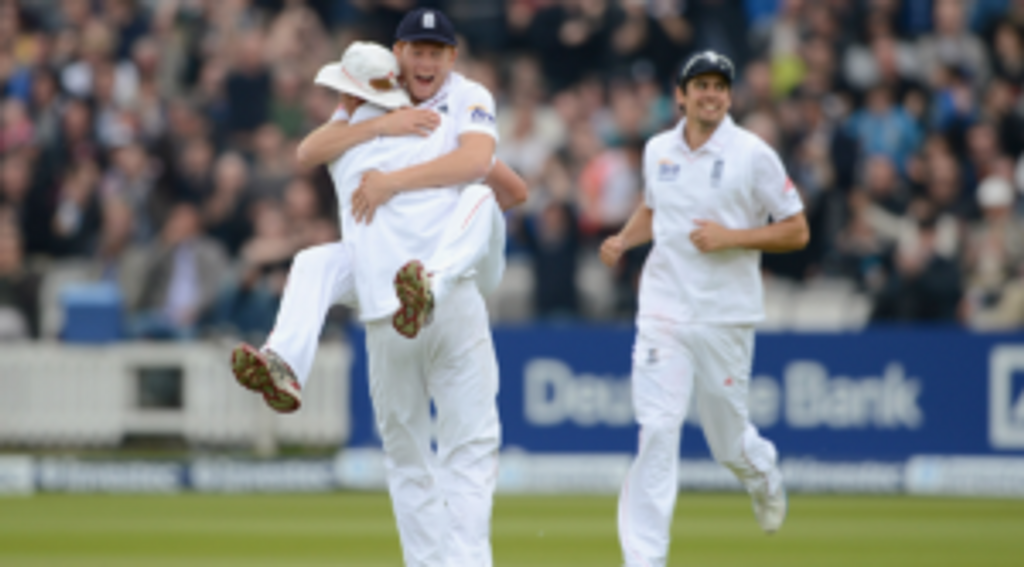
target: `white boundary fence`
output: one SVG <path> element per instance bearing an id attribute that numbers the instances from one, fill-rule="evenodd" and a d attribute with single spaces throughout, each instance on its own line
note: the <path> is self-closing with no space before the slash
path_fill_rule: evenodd
<path id="1" fill-rule="evenodd" d="M 109 346 L 84 346 L 50 343 L 0 345 L 0 444 L 28 446 L 118 446 L 127 435 L 178 435 L 192 445 L 226 445 L 275 442 L 340 446 L 349 436 L 349 372 L 352 361 L 349 346 L 336 343 L 321 345 L 300 412 L 279 416 L 267 408 L 260 397 L 237 385 L 229 369 L 230 346 L 207 343 L 125 343 Z M 139 403 L 139 371 L 148 368 L 176 369 L 181 378 L 181 407 L 174 409 L 146 408 Z"/>

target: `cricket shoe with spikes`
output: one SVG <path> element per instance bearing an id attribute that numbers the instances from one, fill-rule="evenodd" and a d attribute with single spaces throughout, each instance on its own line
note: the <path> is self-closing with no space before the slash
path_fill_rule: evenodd
<path id="1" fill-rule="evenodd" d="M 232 369 L 238 383 L 250 390 L 261 393 L 268 406 L 280 413 L 292 413 L 301 407 L 301 388 L 291 368 L 275 353 L 269 349 L 259 350 L 247 344 L 243 343 L 233 349 L 231 361 Z"/>
<path id="2" fill-rule="evenodd" d="M 400 268 L 395 277 L 394 284 L 396 293 L 401 305 L 393 318 L 393 326 L 398 333 L 410 339 L 415 338 L 422 328 L 429 324 L 433 313 L 434 305 L 434 300 L 431 288 L 431 277 L 426 272 L 422 263 L 417 260 L 412 260 Z"/>

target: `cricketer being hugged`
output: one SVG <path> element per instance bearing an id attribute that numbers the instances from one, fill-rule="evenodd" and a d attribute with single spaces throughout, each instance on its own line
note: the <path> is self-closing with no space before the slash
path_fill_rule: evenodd
<path id="1" fill-rule="evenodd" d="M 624 560 L 629 567 L 663 567 L 668 561 L 671 521 L 676 500 L 681 430 L 691 397 L 695 395 L 703 431 L 715 459 L 735 474 L 750 494 L 756 519 L 767 534 L 780 530 L 787 512 L 786 494 L 775 445 L 761 436 L 748 417 L 747 398 L 754 348 L 754 324 L 763 318 L 763 295 L 760 268 L 760 253 L 797 251 L 807 245 L 809 234 L 802 202 L 775 151 L 750 132 L 736 125 L 728 115 L 734 71 L 731 60 L 708 50 L 692 56 L 683 67 L 676 90 L 676 99 L 685 116 L 673 129 L 650 139 L 643 156 L 644 199 L 621 232 L 601 244 L 602 261 L 613 267 L 627 249 L 653 240 L 653 247 L 641 274 L 632 376 L 632 397 L 640 431 L 638 452 L 624 482 L 619 498 L 618 527 Z"/>

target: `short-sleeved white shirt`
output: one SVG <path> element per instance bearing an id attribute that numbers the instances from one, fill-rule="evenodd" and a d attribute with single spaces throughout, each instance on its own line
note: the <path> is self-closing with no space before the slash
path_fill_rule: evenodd
<path id="1" fill-rule="evenodd" d="M 701 253 L 689 238 L 698 220 L 710 220 L 730 229 L 750 229 L 766 225 L 770 219 L 781 220 L 802 212 L 803 205 L 776 152 L 753 133 L 738 126 L 727 116 L 704 146 L 693 152 L 683 138 L 685 118 L 673 129 L 653 137 L 646 145 L 643 158 L 644 198 L 647 206 L 653 210 L 653 247 L 644 267 L 641 279 L 638 317 L 661 319 L 683 323 L 750 324 L 763 319 L 763 292 L 760 271 L 760 250 L 730 249 L 709 253 Z"/>
<path id="2" fill-rule="evenodd" d="M 351 199 L 366 172 L 373 170 L 390 172 L 428 162 L 447 153 L 445 142 L 450 133 L 451 121 L 443 116 L 441 124 L 430 136 L 379 137 L 354 147 L 328 166 L 338 197 L 343 240 L 350 246 L 354 263 L 355 284 L 360 319 L 365 322 L 390 317 L 400 307 L 393 288 L 393 279 L 399 268 L 409 260 L 430 258 L 439 243 L 444 229 L 458 202 L 458 190 L 453 187 L 420 190 L 400 193 L 378 208 L 371 223 L 356 223 L 352 214 Z M 384 114 L 385 110 L 368 103 L 360 106 L 351 118 L 352 124 Z"/>
<path id="3" fill-rule="evenodd" d="M 473 132 L 486 134 L 498 141 L 498 134 L 496 120 L 496 107 L 493 95 L 482 85 L 465 77 L 459 73 L 453 72 L 434 96 L 418 105 L 419 108 L 431 109 L 451 119 L 452 125 L 445 140 L 447 153 L 456 149 L 459 145 L 459 136 Z"/>
<path id="4" fill-rule="evenodd" d="M 493 137 L 496 144 L 499 138 L 496 120 L 496 107 L 493 95 L 482 85 L 456 72 L 451 72 L 448 78 L 433 97 L 419 104 L 418 108 L 434 110 L 449 120 L 450 124 L 443 139 L 444 147 L 443 155 L 455 150 L 459 147 L 459 136 L 468 133 L 482 133 Z M 332 114 L 331 121 L 348 121 L 350 116 L 340 107 Z"/>

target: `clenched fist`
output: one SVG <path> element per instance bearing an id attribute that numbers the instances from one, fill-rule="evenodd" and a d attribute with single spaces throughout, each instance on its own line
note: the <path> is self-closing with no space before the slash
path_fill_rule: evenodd
<path id="1" fill-rule="evenodd" d="M 623 238 L 619 235 L 615 235 L 605 239 L 600 248 L 600 259 L 609 267 L 614 267 L 617 265 L 625 251 L 625 244 Z"/>

